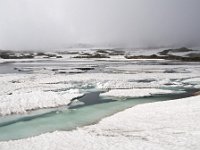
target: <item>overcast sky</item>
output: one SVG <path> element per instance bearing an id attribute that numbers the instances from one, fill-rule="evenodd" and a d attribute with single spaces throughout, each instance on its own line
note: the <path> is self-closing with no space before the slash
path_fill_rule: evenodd
<path id="1" fill-rule="evenodd" d="M 161 46 L 164 45 L 183 45 L 196 44 L 200 43 L 200 0 L 0 0 L 0 49 L 59 49 L 80 43 L 85 43 L 99 46 L 110 45 L 134 47 Z"/>

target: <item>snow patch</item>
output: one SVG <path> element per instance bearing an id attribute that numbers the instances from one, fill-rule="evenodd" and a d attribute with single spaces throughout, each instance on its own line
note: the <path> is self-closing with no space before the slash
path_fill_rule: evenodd
<path id="1" fill-rule="evenodd" d="M 157 94 L 168 94 L 173 93 L 175 92 L 170 90 L 154 89 L 148 88 L 146 89 L 119 89 L 111 90 L 105 93 L 102 93 L 101 96 L 112 97 L 142 97 L 149 96 Z"/>
<path id="2" fill-rule="evenodd" d="M 27 111 L 32 110 L 43 108 L 47 108 L 56 107 L 69 104 L 71 102 L 70 100 L 83 95 L 76 90 L 71 90 L 68 92 L 59 93 L 48 91 L 50 92 L 36 91 L 28 93 L 14 93 L 11 95 L 6 95 L 0 96 L 0 102 L 1 100 L 0 107 L 0 115 L 5 115 L 26 113 Z"/>
<path id="3" fill-rule="evenodd" d="M 200 84 L 200 77 L 196 77 L 198 78 L 192 78 L 182 81 L 185 83 L 196 84 Z"/>

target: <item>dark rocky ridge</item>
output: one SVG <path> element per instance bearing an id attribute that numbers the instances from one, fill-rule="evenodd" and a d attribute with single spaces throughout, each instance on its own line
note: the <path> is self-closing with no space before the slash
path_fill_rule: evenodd
<path id="1" fill-rule="evenodd" d="M 71 52 L 66 51 L 53 53 L 43 52 L 20 51 L 6 51 L 0 50 L 0 58 L 5 59 L 32 59 L 38 57 L 36 56 L 41 56 L 38 58 L 62 58 L 61 54 L 62 55 L 73 54 L 72 58 L 110 58 L 111 56 L 115 56 L 119 55 L 123 56 L 127 59 L 162 59 L 171 60 L 186 61 L 190 61 L 199 62 L 200 60 L 200 50 L 196 50 L 185 48 L 187 47 L 181 47 L 183 48 L 173 49 L 167 49 L 157 53 L 150 55 L 136 55 L 126 54 L 127 51 L 119 49 L 92 49 L 94 50 L 90 52 L 82 51 L 77 51 Z"/>
<path id="2" fill-rule="evenodd" d="M 174 49 L 162 50 L 164 51 L 157 53 L 159 54 L 153 54 L 149 56 L 143 55 L 132 56 L 126 55 L 125 56 L 126 59 L 160 59 L 173 60 L 184 61 L 199 62 L 200 60 L 200 51 L 196 50 L 189 49 L 184 47 L 178 49 Z M 181 56 L 173 54 L 174 53 L 182 53 L 185 52 L 192 52 L 185 55 Z M 170 53 L 172 54 L 169 54 Z"/>
<path id="3" fill-rule="evenodd" d="M 165 50 L 159 53 L 161 55 L 168 55 L 170 52 L 175 53 L 188 52 L 193 52 L 197 50 L 195 50 L 189 49 L 185 47 L 183 47 L 181 48 L 175 49 L 171 49 Z"/>
<path id="4" fill-rule="evenodd" d="M 110 49 L 93 49 L 94 51 L 94 53 L 86 53 L 88 52 L 83 53 L 79 53 L 79 55 L 72 58 L 110 58 L 110 56 L 125 55 L 125 51 Z"/>
<path id="5" fill-rule="evenodd" d="M 5 51 L 0 51 L 0 58 L 5 59 L 29 59 L 34 58 L 34 54 L 32 53 L 25 53 L 19 52 Z"/>
<path id="6" fill-rule="evenodd" d="M 72 57 L 75 58 L 111 58 L 107 55 L 98 53 L 91 54 L 87 53 L 84 53 L 78 56 Z"/>
<path id="7" fill-rule="evenodd" d="M 62 58 L 62 56 L 59 56 L 55 54 L 52 54 L 41 52 L 36 53 L 32 52 L 24 51 L 18 52 L 20 51 L 13 52 L 15 51 L 0 51 L 0 58 L 5 59 L 32 59 L 36 56 L 42 56 L 44 58 L 51 58 L 53 57 L 58 58 Z"/>

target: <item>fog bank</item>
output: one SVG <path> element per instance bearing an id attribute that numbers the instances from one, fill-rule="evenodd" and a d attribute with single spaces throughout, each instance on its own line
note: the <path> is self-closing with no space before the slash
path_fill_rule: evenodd
<path id="1" fill-rule="evenodd" d="M 175 46 L 199 46 L 200 40 L 200 8 L 199 10 L 200 0 L 0 0 L 0 49 L 63 49 L 68 47 L 79 46 L 82 44 L 86 44 L 96 46 L 131 47 L 140 47 Z"/>

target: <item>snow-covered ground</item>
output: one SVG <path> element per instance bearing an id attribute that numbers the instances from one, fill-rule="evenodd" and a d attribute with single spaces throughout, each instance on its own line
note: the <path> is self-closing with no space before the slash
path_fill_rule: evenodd
<path id="1" fill-rule="evenodd" d="M 54 58 L 50 59 L 42 58 L 19 60 L 6 60 L 0 59 L 0 67 L 4 66 L 4 70 L 7 67 L 15 68 L 16 72 L 0 74 L 0 117 L 12 116 L 12 114 L 27 114 L 27 112 L 34 110 L 41 110 L 45 108 L 54 108 L 70 104 L 85 103 L 74 99 L 92 91 L 105 91 L 99 95 L 104 98 L 114 97 L 118 100 L 125 98 L 130 98 L 150 96 L 160 94 L 168 94 L 184 92 L 185 88 L 200 89 L 200 70 L 199 63 L 182 62 L 159 60 L 126 60 L 123 55 L 111 56 L 107 58 L 78 59 L 73 57 L 80 54 L 64 54 L 58 59 Z M 200 122 L 200 96 L 187 98 L 171 101 L 139 105 L 104 119 L 95 125 L 79 128 L 73 131 L 63 132 L 57 131 L 30 138 L 13 141 L 0 142 L 0 149 L 4 150 L 27 149 L 53 149 L 71 149 L 134 149 L 141 150 L 145 149 L 194 150 L 200 149 L 200 128 L 198 125 Z M 144 50 L 144 55 L 150 55 L 152 52 Z M 162 51 L 162 49 L 152 51 L 155 53 Z M 142 51 L 134 51 L 135 54 L 140 54 Z M 17 68 L 21 71 L 19 74 Z M 90 50 L 89 53 L 94 53 Z"/>
<path id="2" fill-rule="evenodd" d="M 152 89 L 150 88 L 170 87 L 178 87 L 176 86 L 187 87 L 198 86 L 199 84 L 197 81 L 196 85 L 193 80 L 195 79 L 199 79 L 199 71 L 194 69 L 193 68 L 192 72 L 178 73 L 149 73 L 141 72 L 133 74 L 128 74 L 120 73 L 116 74 L 110 73 L 89 73 L 68 75 L 56 74 L 58 75 L 50 74 L 14 74 L 0 75 L 0 89 L 1 87 L 0 96 L 0 115 L 7 115 L 15 113 L 23 113 L 29 110 L 44 108 L 55 107 L 68 104 L 72 99 L 84 94 L 84 92 L 88 87 L 92 87 L 96 89 L 105 90 L 112 90 L 109 92 L 102 95 L 113 96 L 116 94 L 117 97 L 126 96 L 136 97 L 147 96 L 153 94 L 166 93 L 166 91 L 157 89 Z M 81 93 L 69 93 L 70 89 L 79 89 Z M 112 89 L 124 89 L 126 93 L 115 91 L 113 93 Z M 142 89 L 140 88 L 148 88 L 150 89 Z M 129 93 L 127 96 L 127 88 Z M 136 89 L 136 92 L 133 90 Z M 150 91 L 153 90 L 153 93 Z"/>
<path id="3" fill-rule="evenodd" d="M 158 150 L 198 150 L 200 147 L 200 126 L 197 125 L 200 124 L 200 96 L 199 96 L 170 101 L 153 103 L 149 104 L 139 105 L 104 119 L 98 124 L 86 127 L 80 128 L 76 130 L 67 132 L 56 131 L 56 132 L 44 134 L 39 136 L 21 140 L 5 142 L 0 142 L 0 149 L 5 150 L 38 150 L 36 149 L 45 150 L 57 150 L 55 149 L 63 150 L 70 149 L 68 150 L 93 149 L 105 150 L 109 149 L 124 150 L 130 150 L 134 149 L 141 150 L 151 150 L 149 149 Z"/>
<path id="4" fill-rule="evenodd" d="M 70 103 L 72 99 L 82 96 L 83 94 L 80 93 L 76 91 L 75 92 L 71 92 L 70 90 L 62 93 L 61 93 L 49 91 L 50 92 L 36 91 L 28 93 L 15 93 L 11 95 L 6 95 L 0 96 L 1 103 L 0 104 L 0 115 L 4 115 L 17 114 L 27 113 L 25 112 L 29 111 L 42 108 L 48 108 L 61 106 L 66 105 Z"/>
<path id="5" fill-rule="evenodd" d="M 117 89 L 108 91 L 110 92 L 102 93 L 101 96 L 112 97 L 142 97 L 149 96 L 157 94 L 167 94 L 174 93 L 174 91 L 170 90 L 155 89 L 151 88 L 148 88 L 144 89 L 125 89 L 121 90 Z"/>

